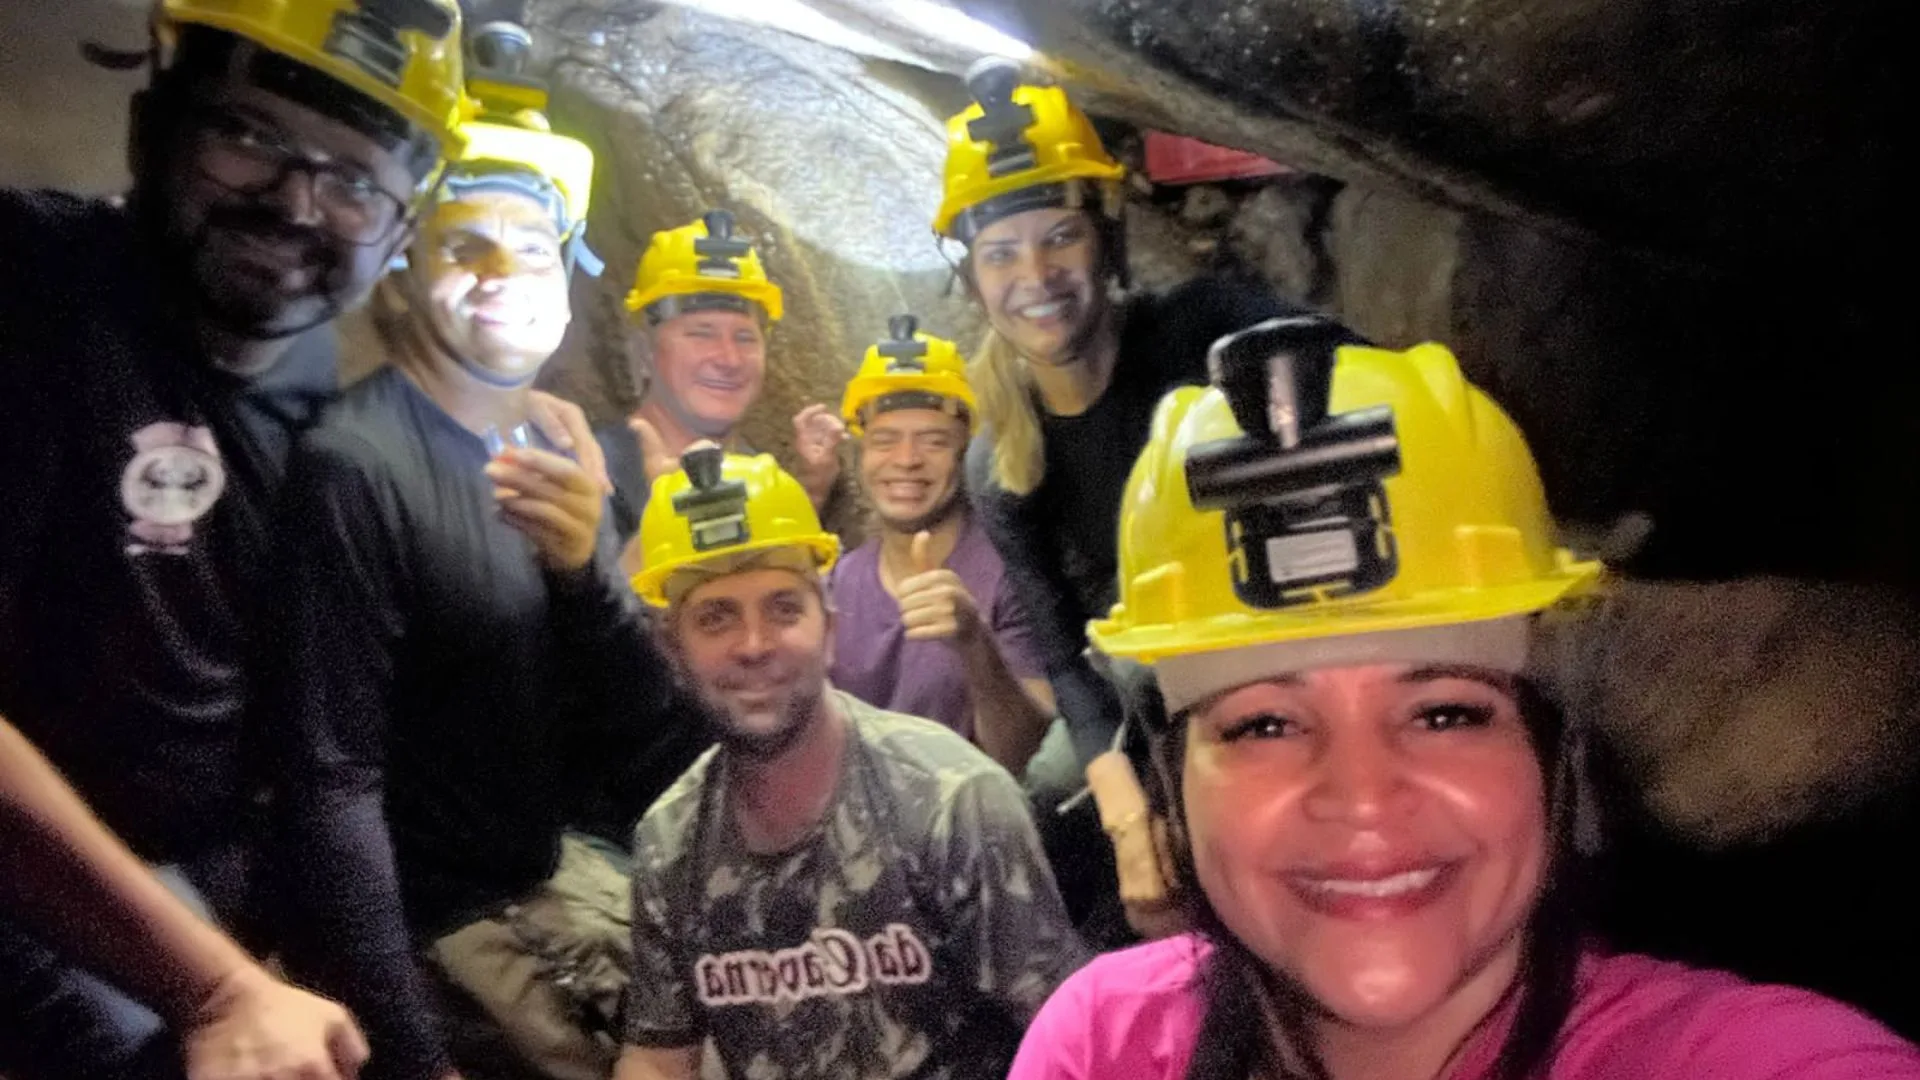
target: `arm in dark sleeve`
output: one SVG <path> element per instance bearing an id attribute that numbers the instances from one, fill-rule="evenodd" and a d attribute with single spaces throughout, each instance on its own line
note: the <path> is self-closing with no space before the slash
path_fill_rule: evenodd
<path id="1" fill-rule="evenodd" d="M 630 587 L 619 579 L 617 539 L 605 523 L 592 565 L 576 573 L 549 573 L 549 611 L 569 689 L 585 721 L 577 731 L 574 758 L 585 776 L 599 776 L 589 786 L 574 824 L 624 847 L 644 810 L 704 749 L 708 729 L 699 697 L 680 678 L 659 643 L 651 619 Z"/>
<path id="2" fill-rule="evenodd" d="M 1049 675 L 1075 661 L 1085 646 L 1085 627 L 1074 620 L 1075 604 L 1056 554 L 1058 548 L 1044 538 L 1019 498 L 1002 490 L 991 478 L 992 434 L 984 433 L 969 444 L 966 460 L 966 484 L 975 513 L 1003 562 L 1012 591 L 1025 599 L 1031 638 L 1037 658 Z"/>
<path id="3" fill-rule="evenodd" d="M 998 1004 L 1009 1018 L 1024 1030 L 1053 991 L 1089 958 L 1085 947 L 1073 928 L 1028 812 L 1028 802 L 1010 775 L 992 769 L 965 781 L 946 808 L 944 826 L 935 832 L 948 931 L 956 946 L 968 954 L 967 978 L 976 991 Z"/>
<path id="4" fill-rule="evenodd" d="M 289 929 L 289 958 L 298 972 L 347 1005 L 366 1027 L 375 1059 L 369 1076 L 407 1080 L 435 1078 L 451 1068 L 406 927 L 392 844 L 383 811 L 384 765 L 395 651 L 406 629 L 401 609 L 404 585 L 397 502 L 383 485 L 342 450 L 311 441 L 294 452 L 275 529 L 276 549 L 282 561 L 269 630 L 280 667 L 265 682 L 269 725 L 280 751 L 278 825 L 273 855 L 293 924 Z"/>

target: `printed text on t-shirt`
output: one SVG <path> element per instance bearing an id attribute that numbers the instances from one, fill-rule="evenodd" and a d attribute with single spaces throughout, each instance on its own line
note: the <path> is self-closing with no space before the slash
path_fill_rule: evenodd
<path id="1" fill-rule="evenodd" d="M 931 954 L 912 928 L 896 922 L 864 941 L 840 928 L 816 928 L 805 944 L 775 951 L 750 950 L 702 956 L 695 962 L 694 979 L 701 1004 L 710 1007 L 802 1001 L 815 997 L 847 996 L 863 992 L 873 985 L 914 985 L 926 983 L 931 975 Z"/>

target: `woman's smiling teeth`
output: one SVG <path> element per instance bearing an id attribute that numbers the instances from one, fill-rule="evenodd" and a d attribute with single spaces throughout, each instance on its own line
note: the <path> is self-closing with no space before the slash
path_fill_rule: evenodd
<path id="1" fill-rule="evenodd" d="M 1376 898 L 1394 897 L 1417 891 L 1431 885 L 1439 875 L 1441 868 L 1432 867 L 1399 873 L 1377 879 L 1363 880 L 1299 877 L 1298 881 L 1307 888 L 1328 893 Z"/>

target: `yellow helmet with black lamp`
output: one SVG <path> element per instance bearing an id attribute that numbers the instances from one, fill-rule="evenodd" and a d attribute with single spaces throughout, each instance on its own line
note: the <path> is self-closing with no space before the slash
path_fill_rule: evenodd
<path id="1" fill-rule="evenodd" d="M 188 27 L 204 27 L 242 38 L 354 91 L 434 141 L 444 156 L 457 156 L 463 144 L 459 128 L 465 117 L 465 104 L 460 12 L 455 0 L 159 0 L 153 19 L 157 71 L 167 69 Z M 296 100 L 334 97 L 298 69 L 261 72 L 255 64 L 256 76 L 269 75 L 274 89 Z M 392 135 L 404 138 L 405 133 L 383 123 Z"/>
<path id="2" fill-rule="evenodd" d="M 584 243 L 594 170 L 594 154 L 583 142 L 553 133 L 545 115 L 549 96 L 546 84 L 523 73 L 533 43 L 525 28 L 509 22 L 493 22 L 472 31 L 469 91 L 477 117 L 462 127 L 466 148 L 450 166 L 439 196 L 442 202 L 482 190 L 507 190 L 533 199 L 550 209 L 570 269 L 576 265 L 596 277 L 604 266 Z"/>
<path id="3" fill-rule="evenodd" d="M 637 267 L 635 286 L 626 299 L 627 310 L 645 315 L 651 326 L 695 310 L 720 310 L 751 314 L 758 311 L 771 321 L 779 321 L 784 314 L 782 290 L 768 278 L 758 253 L 749 240 L 736 234 L 736 222 L 730 211 L 715 209 L 688 225 L 654 234 Z"/>
<path id="4" fill-rule="evenodd" d="M 1208 360 L 1214 386 L 1179 389 L 1162 401 L 1123 498 L 1119 542 L 1119 603 L 1088 632 L 1102 653 L 1154 665 L 1169 711 L 1178 712 L 1215 694 L 1277 672 L 1347 664 L 1406 662 L 1470 664 L 1518 673 L 1524 666 L 1532 617 L 1591 587 L 1601 568 L 1557 547 L 1538 472 L 1518 428 L 1494 402 L 1465 379 L 1450 351 L 1433 343 L 1398 352 L 1351 344 L 1333 321 L 1314 316 L 1270 321 L 1217 342 Z"/>
<path id="5" fill-rule="evenodd" d="M 1119 220 L 1125 169 L 1107 153 L 1090 119 L 1071 102 L 1062 88 L 1025 84 L 1013 61 L 989 57 L 973 65 L 965 80 L 976 102 L 948 121 L 943 196 L 932 226 L 938 234 L 970 245 L 981 229 L 1002 217 L 1035 209 L 1059 207 L 1095 210 L 1104 220 Z"/>
<path id="6" fill-rule="evenodd" d="M 911 315 L 896 315 L 889 320 L 889 338 L 870 346 L 857 373 L 846 388 L 840 412 L 852 435 L 862 435 L 867 418 L 876 412 L 898 409 L 930 409 L 958 416 L 968 421 L 970 431 L 977 429 L 977 401 L 967 378 L 965 361 L 954 342 L 919 332 L 917 319 Z"/>
<path id="7" fill-rule="evenodd" d="M 644 566 L 631 580 L 635 592 L 650 605 L 668 608 L 695 584 L 750 567 L 781 566 L 817 579 L 833 567 L 840 550 L 838 538 L 824 530 L 803 485 L 780 468 L 771 455 L 732 455 L 708 443 L 689 450 L 682 457 L 682 469 L 656 479 L 638 531 Z"/>

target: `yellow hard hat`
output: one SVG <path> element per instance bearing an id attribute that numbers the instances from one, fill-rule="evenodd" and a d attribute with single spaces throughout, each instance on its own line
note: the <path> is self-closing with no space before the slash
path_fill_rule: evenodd
<path id="1" fill-rule="evenodd" d="M 563 237 L 571 235 L 585 223 L 591 197 L 594 157 L 591 149 L 578 140 L 550 132 L 541 114 L 529 111 L 516 114 L 514 123 L 491 121 L 472 121 L 462 128 L 468 145 L 451 169 L 449 179 L 458 191 L 458 176 L 482 176 L 492 171 L 505 170 L 529 173 L 544 179 L 554 189 Z"/>
<path id="2" fill-rule="evenodd" d="M 469 67 L 469 95 L 476 118 L 463 125 L 466 148 L 451 165 L 449 182 L 458 192 L 461 178 L 479 179 L 498 174 L 529 174 L 545 181 L 546 189 L 528 191 L 553 205 L 562 238 L 570 238 L 584 227 L 590 205 L 595 155 L 582 141 L 553 133 L 545 112 L 549 95 L 544 83 L 521 74 L 533 43 L 524 27 L 508 22 L 493 22 L 472 30 L 474 61 Z"/>
<path id="3" fill-rule="evenodd" d="M 1073 105 L 1062 88 L 1019 84 L 1019 69 L 1009 61 L 991 58 L 975 65 L 966 78 L 976 102 L 947 122 L 948 142 L 943 198 L 932 225 L 936 232 L 965 243 L 993 219 L 1041 207 L 1096 205 L 1110 216 L 1117 216 L 1124 168 L 1107 153 L 1088 117 Z"/>
<path id="4" fill-rule="evenodd" d="M 704 571 L 707 576 L 723 575 L 747 556 L 798 555 L 800 565 L 822 575 L 833 567 L 840 551 L 838 538 L 824 530 L 803 485 L 780 468 L 771 455 L 732 455 L 708 444 L 688 451 L 682 458 L 683 469 L 656 479 L 638 531 L 645 564 L 632 580 L 632 587 L 643 600 L 657 607 L 668 607 L 680 590 L 668 588 L 673 579 Z"/>
<path id="5" fill-rule="evenodd" d="M 889 339 L 870 346 L 858 372 L 845 389 L 841 413 L 852 435 L 863 434 L 865 412 L 877 403 L 893 408 L 926 408 L 949 411 L 956 409 L 968 420 L 970 431 L 978 428 L 976 399 L 967 378 L 965 363 L 955 343 L 917 331 L 917 321 L 912 315 L 898 315 L 889 320 Z"/>
<path id="6" fill-rule="evenodd" d="M 657 323 L 685 311 L 716 307 L 747 311 L 746 304 L 758 305 L 773 322 L 783 317 L 782 291 L 768 279 L 758 254 L 749 241 L 735 235 L 733 214 L 724 210 L 712 210 L 692 224 L 655 234 L 638 265 L 635 287 L 625 300 L 628 311 L 645 313 Z"/>
<path id="7" fill-rule="evenodd" d="M 1436 343 L 1398 352 L 1344 344 L 1311 317 L 1270 322 L 1217 343 L 1209 359 L 1216 385 L 1178 389 L 1161 402 L 1123 496 L 1118 546 L 1119 600 L 1108 617 L 1089 624 L 1090 639 L 1107 654 L 1156 664 L 1174 709 L 1230 686 L 1227 651 L 1265 647 L 1264 657 L 1344 657 L 1346 663 L 1393 658 L 1396 631 L 1503 627 L 1503 656 L 1525 637 L 1525 616 L 1542 611 L 1593 582 L 1601 569 L 1558 548 L 1535 464 L 1517 427 L 1489 397 L 1466 381 L 1452 353 Z M 1169 662 L 1178 662 L 1183 685 L 1167 686 Z M 1441 635 L 1400 635 L 1429 647 Z M 1339 638 L 1356 649 L 1327 648 Z"/>
<path id="8" fill-rule="evenodd" d="M 388 108 L 435 139 L 445 157 L 458 157 L 462 144 L 459 128 L 465 112 L 460 14 L 455 0 L 386 0 L 380 4 L 346 0 L 161 0 L 154 15 L 154 31 L 165 52 L 177 44 L 182 27 L 196 24 L 236 34 L 335 79 Z"/>

